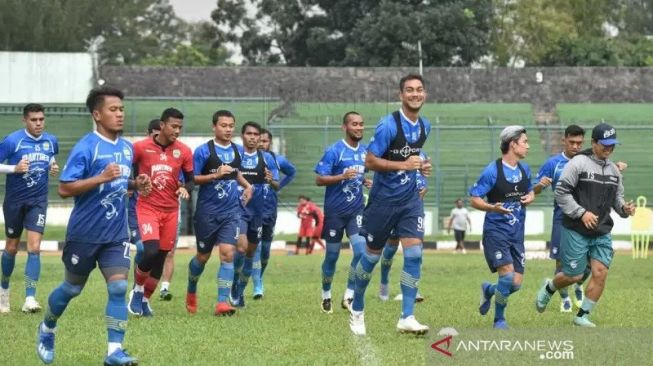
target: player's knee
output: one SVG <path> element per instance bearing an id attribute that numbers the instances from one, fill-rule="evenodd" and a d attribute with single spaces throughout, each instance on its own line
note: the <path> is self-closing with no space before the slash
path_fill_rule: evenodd
<path id="1" fill-rule="evenodd" d="M 359 256 L 363 252 L 366 246 L 366 241 L 364 237 L 358 234 L 357 234 L 350 236 L 350 243 L 354 252 L 354 255 L 358 254 Z"/>
<path id="2" fill-rule="evenodd" d="M 143 252 L 142 256 L 141 263 L 148 263 L 157 259 L 159 255 L 159 241 L 155 240 L 150 240 L 152 241 L 147 241 L 143 242 Z"/>
<path id="3" fill-rule="evenodd" d="M 107 283 L 107 290 L 110 297 L 119 297 L 122 296 L 123 298 L 127 291 L 128 285 L 127 280 L 122 279 L 124 280 L 119 280 L 111 281 Z"/>
<path id="4" fill-rule="evenodd" d="M 408 247 L 404 248 L 403 253 L 405 258 L 420 258 L 421 260 L 422 254 L 422 245 L 415 245 Z"/>
<path id="5" fill-rule="evenodd" d="M 600 266 L 595 267 L 597 268 L 592 268 L 591 273 L 592 277 L 600 281 L 604 281 L 607 276 L 608 270 L 608 268 L 602 265 Z"/>
<path id="6" fill-rule="evenodd" d="M 16 256 L 18 249 L 18 245 L 15 241 L 11 240 L 7 240 L 5 245 L 4 252 L 13 257 L 14 256 Z"/>
<path id="7" fill-rule="evenodd" d="M 61 288 L 68 296 L 72 298 L 78 296 L 81 292 L 83 288 L 83 286 L 79 285 L 75 285 L 69 282 L 65 281 L 61 284 Z"/>

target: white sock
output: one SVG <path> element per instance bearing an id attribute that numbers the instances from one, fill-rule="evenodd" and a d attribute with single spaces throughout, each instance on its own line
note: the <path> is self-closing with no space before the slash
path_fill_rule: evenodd
<path id="1" fill-rule="evenodd" d="M 165 291 L 163 290 L 167 291 L 169 290 L 170 282 L 164 281 L 165 282 L 161 282 L 161 286 L 160 291 Z"/>
<path id="2" fill-rule="evenodd" d="M 330 290 L 326 291 L 323 290 L 322 293 L 322 297 L 323 301 L 325 299 L 330 299 L 331 297 L 331 292 Z"/>
<path id="3" fill-rule="evenodd" d="M 122 349 L 122 347 L 121 343 L 115 342 L 109 342 L 108 345 L 108 351 L 107 355 L 109 355 L 119 349 Z"/>
<path id="4" fill-rule="evenodd" d="M 346 299 L 350 299 L 354 297 L 354 290 L 350 289 L 347 288 L 345 291 L 344 298 Z"/>
<path id="5" fill-rule="evenodd" d="M 144 285 L 141 285 L 135 284 L 134 289 L 135 292 L 144 292 Z"/>

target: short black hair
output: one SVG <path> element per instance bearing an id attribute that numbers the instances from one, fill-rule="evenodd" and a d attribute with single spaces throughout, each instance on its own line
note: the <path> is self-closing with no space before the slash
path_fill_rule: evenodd
<path id="1" fill-rule="evenodd" d="M 117 97 L 122 100 L 125 98 L 123 92 L 118 89 L 111 87 L 107 86 L 103 86 L 92 89 L 89 93 L 86 100 L 86 106 L 91 114 L 104 102 L 105 97 L 109 96 L 113 96 Z"/>
<path id="2" fill-rule="evenodd" d="M 585 134 L 585 130 L 581 127 L 575 124 L 573 124 L 568 126 L 565 130 L 564 136 L 566 137 L 573 136 L 584 136 Z"/>
<path id="3" fill-rule="evenodd" d="M 160 120 L 161 121 L 165 123 L 169 118 L 184 119 L 184 116 L 182 112 L 177 109 L 173 108 L 168 108 L 163 111 Z"/>
<path id="4" fill-rule="evenodd" d="M 357 112 L 353 111 L 350 111 L 344 114 L 342 123 L 345 124 L 347 123 L 347 120 L 350 115 L 361 115 Z"/>
<path id="5" fill-rule="evenodd" d="M 256 122 L 252 121 L 246 121 L 241 128 L 241 134 L 244 134 L 247 128 L 248 127 L 252 127 L 256 129 L 259 133 L 260 135 L 261 131 L 261 127 L 262 128 L 260 124 Z"/>
<path id="6" fill-rule="evenodd" d="M 236 121 L 235 117 L 233 113 L 227 110 L 218 110 L 213 114 L 212 118 L 212 122 L 215 127 L 216 124 L 220 117 L 227 117 L 231 118 L 235 121 Z"/>
<path id="7" fill-rule="evenodd" d="M 265 128 L 261 128 L 260 133 L 261 135 L 266 134 L 268 135 L 271 140 L 273 136 L 272 134 L 269 130 Z"/>
<path id="8" fill-rule="evenodd" d="M 34 103 L 30 103 L 26 105 L 25 105 L 23 109 L 23 117 L 27 117 L 29 113 L 44 112 L 44 106 L 40 104 Z"/>
<path id="9" fill-rule="evenodd" d="M 426 87 L 424 80 L 422 76 L 418 74 L 408 74 L 400 79 L 399 87 L 401 92 L 403 92 L 404 86 L 406 82 L 406 81 L 413 80 L 419 80 L 422 84 L 423 87 Z"/>
<path id="10" fill-rule="evenodd" d="M 307 196 L 303 195 L 299 195 L 298 198 L 299 199 L 305 199 L 306 201 L 310 201 L 311 199 Z"/>
<path id="11" fill-rule="evenodd" d="M 147 130 L 148 134 L 152 134 L 153 131 L 160 131 L 161 128 L 160 127 L 161 120 L 158 118 L 156 118 L 149 121 L 148 128 Z"/>
<path id="12" fill-rule="evenodd" d="M 526 134 L 526 129 L 521 129 L 523 130 L 520 130 L 518 134 L 517 134 L 509 140 L 507 141 L 502 141 L 500 145 L 500 149 L 502 153 L 502 154 L 506 154 L 509 150 L 510 143 L 515 142 L 516 142 L 520 139 L 523 134 Z"/>

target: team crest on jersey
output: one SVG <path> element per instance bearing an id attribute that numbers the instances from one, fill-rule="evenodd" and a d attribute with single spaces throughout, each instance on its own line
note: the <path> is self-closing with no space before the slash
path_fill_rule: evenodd
<path id="1" fill-rule="evenodd" d="M 495 257 L 497 260 L 501 260 L 503 257 L 502 253 L 500 251 L 496 251 L 495 253 Z"/>
<path id="2" fill-rule="evenodd" d="M 44 151 L 48 151 L 50 148 L 50 146 L 49 141 L 48 143 L 47 141 L 43 143 L 43 149 Z"/>
<path id="3" fill-rule="evenodd" d="M 373 235 L 368 233 L 367 238 L 368 243 L 371 242 L 373 242 L 374 238 L 374 236 Z"/>
<path id="4" fill-rule="evenodd" d="M 174 149 L 173 152 L 173 157 L 177 159 L 181 156 L 181 151 L 178 149 Z"/>
<path id="5" fill-rule="evenodd" d="M 331 237 L 335 237 L 336 233 L 336 230 L 331 229 L 329 232 L 329 234 Z"/>
<path id="6" fill-rule="evenodd" d="M 126 159 L 131 160 L 132 156 L 131 151 L 129 148 L 125 147 L 124 149 L 123 147 L 123 153 Z"/>
<path id="7" fill-rule="evenodd" d="M 71 258 L 71 262 L 73 265 L 77 265 L 79 262 L 79 257 L 75 254 L 73 254 Z"/>
<path id="8" fill-rule="evenodd" d="M 205 249 L 205 243 L 201 241 L 199 241 L 198 244 L 199 247 L 203 249 L 204 247 Z"/>

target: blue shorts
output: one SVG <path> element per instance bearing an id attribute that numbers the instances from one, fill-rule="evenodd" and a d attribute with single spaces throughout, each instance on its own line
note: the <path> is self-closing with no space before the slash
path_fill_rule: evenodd
<path id="1" fill-rule="evenodd" d="M 513 264 L 515 272 L 523 274 L 525 265 L 525 255 L 524 238 L 523 229 L 519 235 L 508 235 L 495 231 L 488 232 L 484 230 L 482 240 L 484 253 L 486 261 L 492 273 L 496 272 L 498 267 L 509 264 Z"/>
<path id="2" fill-rule="evenodd" d="M 550 254 L 549 256 L 551 259 L 560 260 L 560 252 L 561 230 L 563 225 L 562 223 L 562 219 L 553 219 L 552 226 L 550 244 Z"/>
<path id="3" fill-rule="evenodd" d="M 262 236 L 262 217 L 257 215 L 252 215 L 242 214 L 239 225 L 239 230 L 240 234 L 245 233 L 247 238 L 248 243 L 257 243 L 261 240 Z"/>
<path id="4" fill-rule="evenodd" d="M 7 238 L 20 238 L 24 228 L 30 231 L 37 232 L 43 234 L 46 221 L 48 201 L 16 202 L 8 202 L 6 199 L 3 205 L 3 211 L 5 223 L 5 233 Z"/>
<path id="5" fill-rule="evenodd" d="M 352 235 L 358 234 L 361 229 L 363 213 L 362 210 L 360 212 L 345 216 L 337 216 L 325 215 L 322 237 L 327 243 L 341 243 L 345 231 L 350 239 Z"/>
<path id="6" fill-rule="evenodd" d="M 116 242 L 104 244 L 91 244 L 72 241 L 66 241 L 63 250 L 62 260 L 65 266 L 67 271 L 80 276 L 88 276 L 97 264 L 100 268 L 121 267 L 129 270 L 131 261 L 130 258 L 130 242 Z"/>
<path id="7" fill-rule="evenodd" d="M 210 253 L 215 245 L 223 243 L 235 245 L 239 235 L 239 231 L 240 213 L 234 213 L 217 216 L 195 214 L 194 221 L 194 228 L 195 230 L 197 251 L 201 253 Z"/>
<path id="8" fill-rule="evenodd" d="M 261 240 L 264 241 L 272 241 L 273 239 L 276 222 L 277 216 L 272 216 L 274 217 L 264 217 L 262 221 L 262 227 Z"/>
<path id="9" fill-rule="evenodd" d="M 393 230 L 395 235 L 400 238 L 417 238 L 423 241 L 424 231 L 424 213 L 422 201 L 420 200 L 397 205 L 391 205 L 381 202 L 370 202 L 364 210 L 361 230 L 359 234 L 366 238 L 367 244 L 371 249 L 379 250 L 383 248 L 390 235 Z"/>

